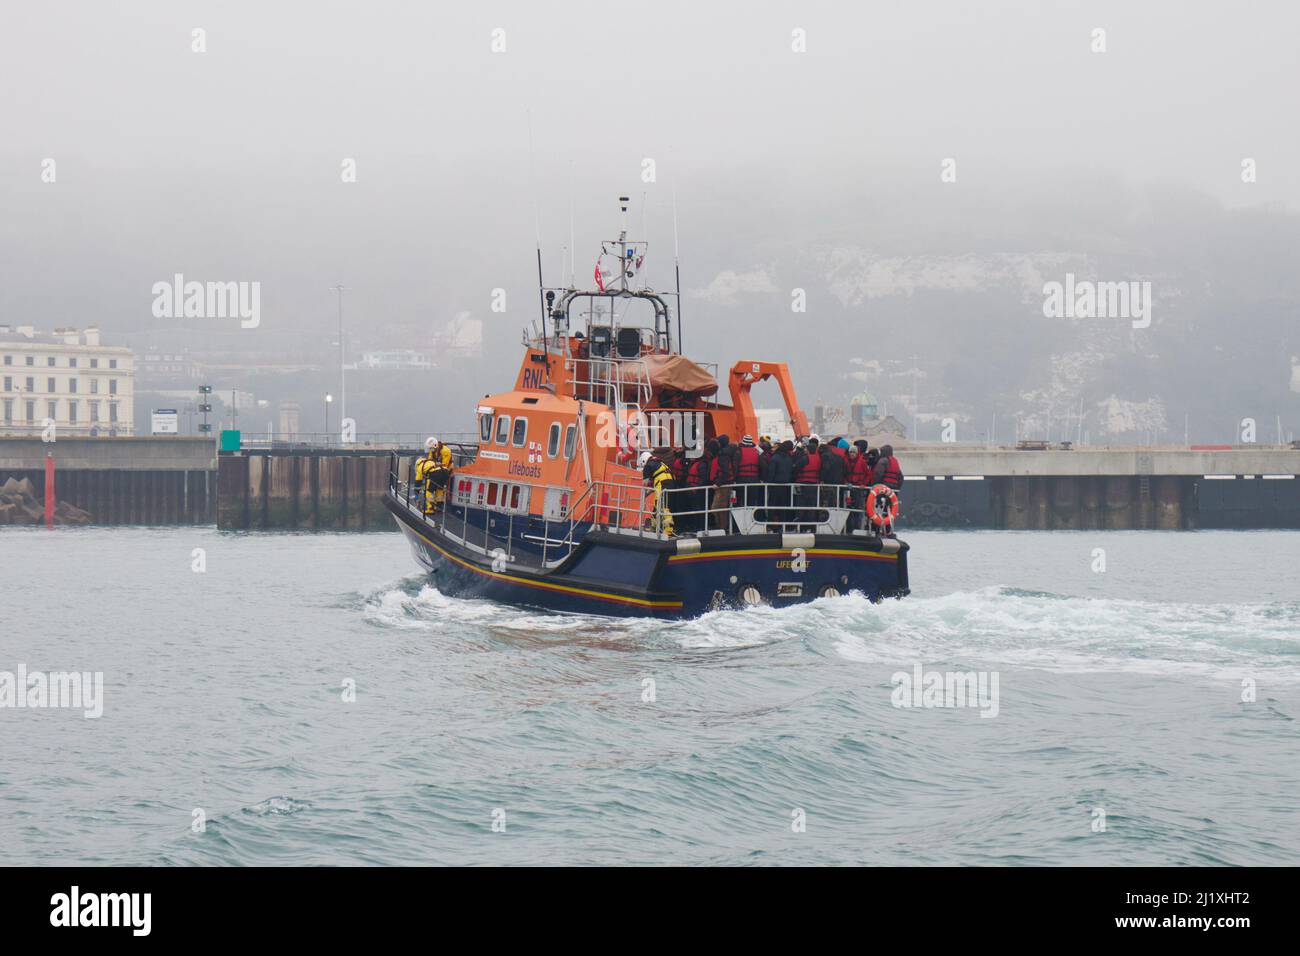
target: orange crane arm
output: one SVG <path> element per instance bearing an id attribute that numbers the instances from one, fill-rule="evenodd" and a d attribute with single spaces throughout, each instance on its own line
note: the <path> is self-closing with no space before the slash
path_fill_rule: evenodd
<path id="1" fill-rule="evenodd" d="M 773 377 L 777 380 L 791 422 L 797 435 L 809 435 L 808 417 L 800 409 L 787 365 L 783 363 L 742 361 L 735 364 L 730 371 L 728 386 L 733 405 L 741 421 L 742 431 L 748 434 L 757 434 L 758 422 L 750 394 L 752 385 Z"/>

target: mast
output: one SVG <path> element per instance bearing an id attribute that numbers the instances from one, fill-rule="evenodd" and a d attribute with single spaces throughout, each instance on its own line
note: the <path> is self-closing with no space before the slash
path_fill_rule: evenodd
<path id="1" fill-rule="evenodd" d="M 543 350 L 546 357 L 546 372 L 548 381 L 550 377 L 549 350 L 546 321 L 545 287 L 543 278 L 541 246 L 540 241 L 540 211 L 537 196 L 533 164 L 533 139 L 532 134 L 531 111 L 528 111 L 529 171 L 530 187 L 533 193 L 535 224 L 536 253 L 539 285 L 539 303 L 541 311 L 541 326 Z"/>
<path id="2" fill-rule="evenodd" d="M 679 256 L 677 209 L 675 187 L 674 183 L 672 198 L 673 202 L 674 265 L 676 284 L 676 305 L 678 330 L 677 349 L 678 353 L 682 354 L 682 307 Z"/>
<path id="3" fill-rule="evenodd" d="M 622 217 L 620 234 L 618 240 L 620 252 L 620 289 L 624 292 L 628 291 L 627 218 L 628 205 L 630 198 L 626 196 L 620 196 L 619 200 Z"/>

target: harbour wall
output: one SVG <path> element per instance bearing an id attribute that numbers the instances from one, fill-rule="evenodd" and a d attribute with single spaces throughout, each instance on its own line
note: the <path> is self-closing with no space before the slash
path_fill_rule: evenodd
<path id="1" fill-rule="evenodd" d="M 219 454 L 217 527 L 232 530 L 257 529 L 366 530 L 396 531 L 396 525 L 382 504 L 389 480 L 390 451 L 367 449 L 316 449 L 308 451 L 252 450 Z M 421 452 L 409 450 L 401 453 L 402 471 Z"/>
<path id="2" fill-rule="evenodd" d="M 902 492 L 899 527 L 1024 529 L 1029 530 L 1155 529 L 1160 530 L 1300 528 L 1300 450 L 1289 446 L 1192 448 L 1141 447 L 1032 450 L 934 445 L 901 448 L 897 453 L 907 475 Z"/>
<path id="3" fill-rule="evenodd" d="M 46 454 L 55 460 L 55 499 L 72 505 L 88 514 L 91 525 L 207 525 L 216 521 L 217 501 L 216 447 L 210 438 L 166 437 L 63 438 L 49 443 L 33 438 L 0 438 L 0 486 L 10 477 L 18 481 L 29 479 L 38 499 L 44 495 Z"/>
<path id="4" fill-rule="evenodd" d="M 989 528 L 1015 530 L 1155 529 L 1159 530 L 1300 528 L 1300 481 L 1293 478 L 1156 476 L 1044 476 L 969 478 L 928 476 L 906 479 L 900 495 L 900 528 Z"/>
<path id="5" fill-rule="evenodd" d="M 1097 448 L 1040 450 L 934 445 L 899 448 L 898 453 L 907 477 L 901 495 L 900 528 L 986 528 L 1026 530 L 1300 528 L 1300 448 L 1259 446 L 1206 449 L 1168 448 Z M 30 438 L 0 438 L 0 485 L 9 477 L 30 479 L 40 494 L 44 486 L 44 457 L 48 450 L 56 462 L 56 497 L 89 513 L 91 524 L 214 524 L 223 529 L 314 529 L 393 530 L 381 500 L 387 486 L 390 449 L 377 447 L 321 448 L 296 445 L 217 453 L 211 439 L 169 436 L 149 438 L 70 438 L 47 444 Z M 418 450 L 401 449 L 402 474 Z"/>

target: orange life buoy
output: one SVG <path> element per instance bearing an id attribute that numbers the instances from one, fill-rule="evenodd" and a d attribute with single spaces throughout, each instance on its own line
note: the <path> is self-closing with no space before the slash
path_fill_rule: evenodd
<path id="1" fill-rule="evenodd" d="M 899 512 L 899 503 L 897 494 L 894 490 L 883 484 L 876 484 L 869 490 L 866 501 L 865 509 L 872 526 L 878 529 L 884 528 L 887 524 L 892 525 Z M 877 501 L 882 495 L 887 502 L 886 514 L 881 514 L 877 508 Z"/>

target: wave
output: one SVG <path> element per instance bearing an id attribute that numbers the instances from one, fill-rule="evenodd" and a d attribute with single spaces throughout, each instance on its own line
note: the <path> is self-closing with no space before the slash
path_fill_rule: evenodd
<path id="1" fill-rule="evenodd" d="M 1300 604 L 1185 604 L 1080 597 L 997 586 L 939 596 L 873 604 L 858 593 L 780 609 L 766 607 L 711 612 L 688 621 L 601 617 L 506 606 L 490 601 L 449 598 L 417 577 L 373 592 L 363 603 L 363 618 L 372 625 L 395 630 L 442 630 L 450 626 L 509 639 L 585 643 L 614 643 L 690 651 L 739 650 L 794 640 L 851 662 L 893 664 L 903 661 L 979 662 L 1056 671 L 1114 671 L 1240 679 L 1246 677 L 1300 683 Z"/>
<path id="2" fill-rule="evenodd" d="M 1064 672 L 1107 671 L 1269 681 L 1300 682 L 1300 604 L 1191 604 L 1074 597 L 990 586 L 981 590 L 862 608 L 862 620 L 871 622 L 866 628 L 844 621 L 834 647 L 843 658 L 860 662 L 935 661 L 973 661 Z"/>

